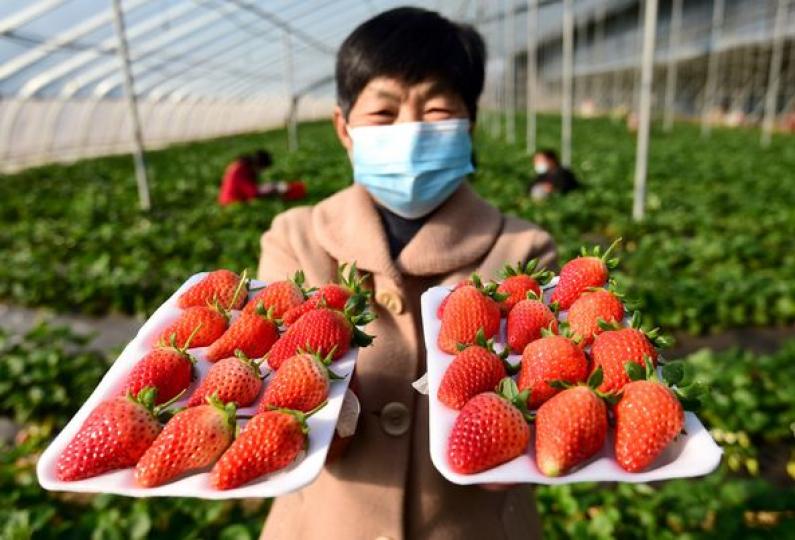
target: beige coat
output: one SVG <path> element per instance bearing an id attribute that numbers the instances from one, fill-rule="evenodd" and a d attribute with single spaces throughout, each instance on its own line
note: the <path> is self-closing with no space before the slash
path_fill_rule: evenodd
<path id="1" fill-rule="evenodd" d="M 312 207 L 294 208 L 274 218 L 271 229 L 262 235 L 259 278 L 268 281 L 282 279 L 303 268 L 309 284 L 318 285 L 333 280 L 338 262 L 356 262 L 360 269 L 371 274 L 378 318 L 366 331 L 377 336 L 372 347 L 360 351 L 356 370 L 362 411 L 356 433 L 344 457 L 326 466 L 314 483 L 298 492 L 275 500 L 263 532 L 263 538 L 278 540 L 325 539 L 451 539 L 534 538 L 541 534 L 530 490 L 519 487 L 495 493 L 476 486 L 464 487 L 447 482 L 435 469 L 430 461 L 428 435 L 428 398 L 415 392 L 409 384 L 425 372 L 425 351 L 422 337 L 419 300 L 421 292 L 434 285 L 455 283 L 477 270 L 487 279 L 495 277 L 503 264 L 537 257 L 547 266 L 555 262 L 555 249 L 551 237 L 538 227 L 514 218 L 504 216 L 465 184 L 433 215 L 394 261 L 390 258 L 386 236 L 372 200 L 364 189 L 355 184 Z"/>

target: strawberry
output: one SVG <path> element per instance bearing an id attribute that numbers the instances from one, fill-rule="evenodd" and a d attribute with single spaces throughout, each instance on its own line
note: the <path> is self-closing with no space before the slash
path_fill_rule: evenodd
<path id="1" fill-rule="evenodd" d="M 233 322 L 220 338 L 213 342 L 206 352 L 207 361 L 213 362 L 233 356 L 236 350 L 241 350 L 247 357 L 258 358 L 264 356 L 278 339 L 279 335 L 277 323 L 273 320 L 273 311 L 263 312 L 264 308 L 260 306 L 255 310 L 244 312 Z"/>
<path id="2" fill-rule="evenodd" d="M 165 328 L 157 341 L 162 344 L 171 343 L 175 346 L 183 348 L 189 342 L 194 347 L 201 347 L 210 345 L 223 335 L 227 328 L 228 320 L 228 314 L 216 307 L 202 306 L 194 306 L 183 310 L 177 319 Z M 193 336 L 192 341 L 188 341 L 189 337 Z"/>
<path id="3" fill-rule="evenodd" d="M 624 315 L 624 306 L 616 293 L 602 288 L 593 288 L 583 293 L 571 306 L 567 314 L 567 322 L 573 335 L 580 337 L 582 346 L 591 344 L 595 335 L 601 333 L 604 329 L 604 324 L 600 325 L 600 321 L 610 324 L 622 322 Z"/>
<path id="4" fill-rule="evenodd" d="M 596 371 L 587 385 L 579 385 L 566 388 L 543 404 L 538 410 L 535 418 L 536 430 L 536 462 L 539 469 L 546 476 L 557 476 L 567 473 L 574 467 L 584 462 L 600 451 L 605 442 L 608 426 L 607 408 L 603 398 L 592 389 L 600 384 L 601 371 Z"/>
<path id="5" fill-rule="evenodd" d="M 322 307 L 343 311 L 352 297 L 358 305 L 363 305 L 370 301 L 371 292 L 363 290 L 362 285 L 365 277 L 359 275 L 355 263 L 348 267 L 345 262 L 337 269 L 337 282 L 324 285 L 320 288 L 302 304 L 287 311 L 284 315 L 283 319 L 286 326 L 293 324 L 303 315 L 309 311 Z M 347 276 L 344 272 L 348 268 Z"/>
<path id="6" fill-rule="evenodd" d="M 604 380 L 599 389 L 604 392 L 618 392 L 630 380 L 625 370 L 625 362 L 633 362 L 642 367 L 644 363 L 644 356 L 648 356 L 656 367 L 658 353 L 656 347 L 665 347 L 670 343 L 669 339 L 658 334 L 658 328 L 645 333 L 640 328 L 640 313 L 634 312 L 630 328 L 620 328 L 615 326 L 613 330 L 607 330 L 596 336 L 591 348 L 591 355 L 594 369 L 601 367 L 604 374 Z"/>
<path id="7" fill-rule="evenodd" d="M 150 386 L 141 390 L 134 398 L 132 394 L 112 398 L 99 404 L 91 413 L 85 421 L 78 432 L 58 458 L 56 469 L 57 478 L 62 481 L 75 481 L 95 476 L 109 471 L 133 466 L 150 446 L 160 432 L 161 426 L 157 420 L 154 405 L 157 390 Z"/>
<path id="8" fill-rule="evenodd" d="M 138 484 L 144 487 L 152 487 L 164 484 L 184 474 L 212 465 L 230 445 L 234 437 L 235 427 L 235 405 L 231 403 L 226 405 L 214 398 L 209 398 L 207 404 L 185 409 L 173 416 L 135 466 L 134 476 Z"/>
<path id="9" fill-rule="evenodd" d="M 486 341 L 483 332 L 479 331 L 476 339 L 477 345 L 467 347 L 457 354 L 446 370 L 441 381 L 437 394 L 439 401 L 452 408 L 459 410 L 472 398 L 478 394 L 494 390 L 502 379 L 506 377 L 509 370 L 514 371 L 511 365 L 506 366 L 507 349 L 500 355 L 494 352 L 493 341 Z"/>
<path id="10" fill-rule="evenodd" d="M 564 336 L 547 334 L 545 336 L 528 344 L 523 352 L 518 381 L 519 390 L 530 390 L 530 399 L 528 405 L 529 409 L 536 409 L 561 390 L 550 385 L 550 381 L 561 380 L 571 384 L 587 380 L 588 372 L 588 364 L 584 352 L 572 340 Z"/>
<path id="11" fill-rule="evenodd" d="M 255 415 L 247 424 L 235 441 L 223 455 L 211 471 L 211 482 L 214 487 L 221 490 L 235 488 L 261 476 L 281 470 L 293 463 L 300 453 L 308 447 L 308 429 L 306 418 L 310 415 L 285 409 L 263 411 Z"/>
<path id="12" fill-rule="evenodd" d="M 514 382 L 509 378 L 505 378 L 499 385 L 500 393 L 488 392 L 478 394 L 466 403 L 456 419 L 450 434 L 447 456 L 450 467 L 457 473 L 466 474 L 476 473 L 496 466 L 511 460 L 523 454 L 529 444 L 530 432 L 528 424 L 529 414 L 524 405 L 527 400 L 527 392 L 518 393 Z"/>
<path id="13" fill-rule="evenodd" d="M 153 387 L 157 389 L 156 404 L 166 402 L 185 391 L 193 380 L 195 360 L 187 351 L 191 341 L 191 335 L 186 340 L 184 347 L 180 348 L 174 342 L 170 347 L 162 346 L 155 348 L 138 361 L 131 371 L 126 380 L 123 394 L 137 395 L 144 387 Z M 198 326 L 193 332 L 199 331 Z"/>
<path id="14" fill-rule="evenodd" d="M 303 304 L 307 297 L 307 292 L 303 287 L 305 277 L 303 271 L 297 271 L 292 279 L 273 282 L 260 291 L 247 303 L 243 309 L 243 313 L 251 313 L 256 311 L 261 305 L 265 312 L 272 310 L 272 316 L 276 319 L 281 319 L 287 311 Z"/>
<path id="15" fill-rule="evenodd" d="M 438 319 L 442 318 L 446 305 L 450 297 L 449 293 L 442 301 L 438 306 L 436 315 Z M 459 282 L 454 286 L 451 292 L 468 285 L 473 285 L 472 279 L 467 279 Z"/>
<path id="16" fill-rule="evenodd" d="M 540 284 L 546 284 L 552 276 L 552 273 L 548 271 L 542 271 L 534 272 L 538 263 L 538 259 L 532 259 L 523 267 L 520 261 L 516 267 L 506 265 L 501 272 L 503 280 L 496 291 L 508 296 L 499 304 L 503 313 L 508 313 L 519 302 L 527 298 L 528 293 L 532 291 L 537 297 L 541 297 L 541 289 Z"/>
<path id="17" fill-rule="evenodd" d="M 500 322 L 500 310 L 498 302 L 504 299 L 503 295 L 496 293 L 496 284 L 492 283 L 484 287 L 476 274 L 472 278 L 474 285 L 461 287 L 450 294 L 448 302 L 444 310 L 437 342 L 439 349 L 450 354 L 456 354 L 458 344 L 470 345 L 475 343 L 477 332 L 482 329 L 486 339 L 490 339 L 496 335 L 499 330 Z"/>
<path id="18" fill-rule="evenodd" d="M 558 333 L 558 323 L 555 313 L 531 290 L 527 294 L 527 298 L 515 304 L 508 314 L 506 325 L 507 343 L 511 350 L 516 353 L 522 353 L 527 344 L 540 338 L 542 329 L 547 329 L 554 333 Z"/>
<path id="19" fill-rule="evenodd" d="M 562 268 L 559 275 L 559 280 L 551 296 L 551 301 L 558 304 L 561 310 L 568 310 L 577 298 L 586 290 L 593 287 L 601 287 L 607 283 L 608 277 L 608 270 L 615 267 L 618 263 L 618 259 L 609 258 L 613 250 L 622 239 L 618 238 L 602 255 L 598 245 L 590 255 L 584 246 L 581 251 L 581 256 L 567 262 Z"/>
<path id="20" fill-rule="evenodd" d="M 245 301 L 248 282 L 245 271 L 241 277 L 229 270 L 221 269 L 209 273 L 199 282 L 191 287 L 178 298 L 178 307 L 183 309 L 196 306 L 203 306 L 216 303 L 227 309 L 240 309 Z M 239 294 L 242 288 L 243 294 Z"/>
<path id="21" fill-rule="evenodd" d="M 207 398 L 214 395 L 223 403 L 234 402 L 237 407 L 245 407 L 252 404 L 258 396 L 262 386 L 262 380 L 260 376 L 259 363 L 251 360 L 243 353 L 238 351 L 239 355 L 226 358 L 212 365 L 198 387 L 191 396 L 187 404 L 188 407 L 198 406 L 206 402 Z"/>
<path id="22" fill-rule="evenodd" d="M 260 412 L 274 408 L 284 408 L 306 412 L 312 410 L 327 399 L 329 391 L 330 381 L 343 379 L 328 368 L 332 361 L 333 353 L 329 353 L 324 357 L 308 352 L 300 352 L 284 361 L 267 387 L 259 408 Z"/>
<path id="23" fill-rule="evenodd" d="M 646 368 L 645 378 L 641 375 L 624 386 L 620 400 L 614 409 L 616 433 L 614 445 L 616 460 L 621 467 L 630 472 L 639 472 L 652 464 L 681 431 L 684 425 L 684 413 L 682 405 L 674 392 L 656 377 L 652 363 L 647 356 L 645 360 Z M 641 373 L 642 369 L 628 368 L 628 374 Z"/>
<path id="24" fill-rule="evenodd" d="M 272 369 L 277 370 L 286 359 L 298 353 L 300 349 L 311 350 L 322 356 L 332 354 L 333 359 L 337 360 L 347 352 L 352 344 L 360 346 L 366 346 L 370 344 L 373 338 L 360 330 L 357 326 L 369 323 L 374 318 L 370 312 L 366 312 L 354 315 L 327 308 L 317 308 L 307 313 L 287 329 L 285 333 L 277 340 L 267 355 L 268 363 Z"/>

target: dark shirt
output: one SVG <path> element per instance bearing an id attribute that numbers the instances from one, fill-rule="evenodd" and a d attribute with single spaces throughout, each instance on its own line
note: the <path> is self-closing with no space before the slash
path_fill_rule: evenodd
<path id="1" fill-rule="evenodd" d="M 551 184 L 554 192 L 564 194 L 579 187 L 579 183 L 571 170 L 561 167 L 559 167 L 554 170 L 537 176 L 533 185 L 544 183 Z"/>
<path id="2" fill-rule="evenodd" d="M 408 219 L 400 216 L 384 208 L 379 205 L 375 205 L 381 219 L 388 242 L 390 255 L 393 260 L 396 260 L 402 250 L 418 232 L 430 215 L 414 219 Z"/>

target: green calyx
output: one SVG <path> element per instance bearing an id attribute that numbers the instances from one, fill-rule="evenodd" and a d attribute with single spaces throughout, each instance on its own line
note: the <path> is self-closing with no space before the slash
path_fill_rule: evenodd
<path id="1" fill-rule="evenodd" d="M 357 346 L 362 347 L 370 346 L 375 337 L 363 331 L 360 327 L 367 325 L 376 319 L 376 314 L 369 310 L 369 307 L 366 303 L 364 308 L 360 309 L 358 305 L 350 305 L 355 296 L 352 296 L 348 301 L 343 314 L 352 326 L 352 343 Z M 364 297 L 359 296 L 358 302 L 366 301 Z"/>
<path id="2" fill-rule="evenodd" d="M 499 284 L 492 281 L 484 285 L 481 278 L 477 273 L 473 273 L 470 278 L 474 287 L 484 295 L 491 298 L 498 303 L 502 302 L 508 298 L 508 294 L 498 292 Z"/>
<path id="3" fill-rule="evenodd" d="M 234 434 L 236 426 L 236 413 L 237 409 L 234 402 L 225 403 L 219 399 L 217 393 L 214 393 L 206 398 L 207 403 L 216 409 L 216 410 L 223 415 L 225 423 L 230 431 Z"/>
<path id="4" fill-rule="evenodd" d="M 245 354 L 245 352 L 240 349 L 235 349 L 234 354 L 236 358 L 250 369 L 259 378 L 261 379 L 260 366 L 264 359 L 252 359 Z"/>
<path id="5" fill-rule="evenodd" d="M 318 289 L 314 288 L 316 287 L 306 288 L 304 287 L 305 279 L 305 275 L 303 270 L 297 270 L 293 276 L 290 280 L 296 285 L 301 292 L 305 300 L 310 296 L 308 295 Z"/>
<path id="6" fill-rule="evenodd" d="M 533 422 L 534 416 L 527 406 L 530 395 L 530 389 L 519 391 L 515 381 L 509 377 L 504 377 L 497 386 L 496 392 L 500 397 L 506 400 L 519 410 L 519 411 L 527 422 Z"/>
<path id="7" fill-rule="evenodd" d="M 362 295 L 369 302 L 372 296 L 372 291 L 364 289 L 363 285 L 369 274 L 359 274 L 355 261 L 349 265 L 343 262 L 337 269 L 337 283 L 349 290 L 354 295 Z"/>
<path id="8" fill-rule="evenodd" d="M 187 389 L 184 389 L 176 395 L 166 402 L 159 405 L 155 404 L 158 391 L 156 387 L 148 386 L 140 390 L 137 395 L 133 395 L 130 391 L 126 394 L 126 398 L 136 404 L 144 407 L 151 416 L 155 419 L 162 422 L 166 421 L 170 416 L 174 414 L 174 410 L 167 410 L 184 395 Z"/>
<path id="9" fill-rule="evenodd" d="M 309 429 L 307 422 L 307 419 L 316 413 L 324 407 L 325 407 L 328 401 L 324 401 L 313 409 L 305 413 L 304 412 L 293 409 L 277 407 L 269 407 L 267 410 L 290 415 L 298 422 L 304 435 L 308 435 Z"/>
<path id="10" fill-rule="evenodd" d="M 515 267 L 508 264 L 506 264 L 500 272 L 500 276 L 504 279 L 514 276 L 523 275 L 529 276 L 538 282 L 539 284 L 544 285 L 550 281 L 554 275 L 553 272 L 546 270 L 540 270 L 536 271 L 538 264 L 538 259 L 532 259 L 523 265 L 520 260 Z"/>
<path id="11" fill-rule="evenodd" d="M 663 335 L 658 326 L 650 330 L 646 330 L 642 328 L 642 318 L 639 311 L 635 311 L 630 322 L 630 327 L 637 330 L 641 331 L 652 344 L 658 349 L 662 349 L 670 347 L 673 343 L 673 339 L 669 336 Z"/>
<path id="12" fill-rule="evenodd" d="M 254 310 L 257 315 L 273 323 L 277 326 L 281 326 L 283 320 L 277 319 L 274 315 L 275 311 L 273 307 L 270 307 L 266 310 L 262 301 L 258 301 Z"/>
<path id="13" fill-rule="evenodd" d="M 603 252 L 601 246 L 597 245 L 593 249 L 589 251 L 586 246 L 582 246 L 580 252 L 581 257 L 594 257 L 599 259 L 610 269 L 616 268 L 620 260 L 616 257 L 612 257 L 613 252 L 617 246 L 621 243 L 622 239 L 620 236 Z"/>
<path id="14" fill-rule="evenodd" d="M 171 333 L 169 336 L 169 343 L 167 344 L 161 341 L 158 343 L 158 347 L 165 348 L 170 348 L 187 359 L 195 366 L 197 361 L 194 357 L 187 352 L 190 347 L 190 344 L 203 325 L 203 323 L 199 323 L 194 329 L 185 341 L 182 347 L 179 346 L 176 341 L 176 333 Z"/>
<path id="15" fill-rule="evenodd" d="M 229 305 L 223 310 L 226 312 L 230 311 L 236 304 L 237 301 L 243 291 L 247 292 L 249 280 L 248 275 L 248 269 L 244 269 L 240 276 L 240 279 L 234 293 Z"/>
<path id="16" fill-rule="evenodd" d="M 337 346 L 332 347 L 330 351 L 324 356 L 313 350 L 307 343 L 307 346 L 298 349 L 298 354 L 305 354 L 310 356 L 321 365 L 330 381 L 342 380 L 346 377 L 339 375 L 330 369 L 330 366 L 334 360 L 334 356 L 337 350 Z"/>
<path id="17" fill-rule="evenodd" d="M 456 347 L 459 353 L 471 347 L 475 346 L 480 347 L 495 355 L 499 358 L 508 374 L 511 375 L 518 372 L 519 366 L 515 366 L 508 362 L 507 359 L 510 353 L 510 349 L 508 347 L 504 347 L 500 353 L 496 352 L 494 345 L 495 344 L 494 339 L 487 339 L 482 326 L 477 332 L 475 338 L 474 343 L 458 343 Z"/>
<path id="18" fill-rule="evenodd" d="M 601 366 L 598 366 L 589 376 L 586 382 L 573 384 L 562 380 L 554 380 L 548 381 L 548 384 L 554 388 L 562 390 L 574 387 L 581 386 L 587 387 L 591 391 L 598 397 L 610 404 L 614 404 L 618 402 L 620 395 L 601 391 L 597 388 L 603 383 L 603 371 Z"/>
<path id="19" fill-rule="evenodd" d="M 644 365 L 642 366 L 634 362 L 625 362 L 624 367 L 631 381 L 646 380 L 656 382 L 669 388 L 687 410 L 697 410 L 701 404 L 701 396 L 708 391 L 708 387 L 702 383 L 695 380 L 692 366 L 688 363 L 681 360 L 667 363 L 661 367 L 662 379 L 658 374 L 650 357 L 644 355 Z"/>

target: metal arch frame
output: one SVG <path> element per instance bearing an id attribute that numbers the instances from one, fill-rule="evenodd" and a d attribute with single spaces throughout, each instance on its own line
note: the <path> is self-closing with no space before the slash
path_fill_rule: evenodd
<path id="1" fill-rule="evenodd" d="M 170 96 L 175 93 L 177 98 L 182 99 L 188 93 L 184 85 L 180 88 L 176 89 L 167 89 L 180 83 L 172 78 L 163 79 L 162 83 L 147 89 L 148 93 L 158 99 L 163 99 Z M 192 87 L 199 85 L 209 90 L 213 90 L 219 86 L 227 84 L 224 82 L 216 82 L 197 80 L 187 83 Z M 282 60 L 277 58 L 267 60 L 263 63 L 254 67 L 257 69 L 262 69 L 278 63 Z M 336 31 L 321 38 L 325 40 L 336 36 L 340 33 Z M 262 81 L 255 81 L 256 85 Z"/>
<path id="2" fill-rule="evenodd" d="M 23 9 L 11 15 L 0 21 L 0 35 L 4 34 L 16 28 L 23 26 L 29 22 L 38 18 L 42 15 L 54 9 L 68 1 L 69 0 L 42 0 L 30 5 L 27 9 Z"/>
<path id="3" fill-rule="evenodd" d="M 172 32 L 147 41 L 136 56 L 130 59 L 134 62 L 139 63 L 152 58 L 151 53 L 182 38 L 187 34 L 206 27 L 217 21 L 223 14 L 212 12 L 191 20 L 187 23 L 181 25 Z M 112 61 L 108 59 L 85 74 L 81 74 L 76 81 L 70 83 L 69 93 L 73 95 L 80 92 L 84 88 L 99 78 L 105 77 L 110 78 L 118 74 L 118 70 L 113 68 Z"/>
<path id="4" fill-rule="evenodd" d="M 108 9 L 72 27 L 42 44 L 19 55 L 0 67 L 0 80 L 3 80 L 34 64 L 54 50 L 69 44 L 107 24 L 112 24 L 113 16 L 112 10 Z M 131 11 L 154 0 L 128 0 L 127 10 Z"/>
<path id="5" fill-rule="evenodd" d="M 25 83 L 18 94 L 24 97 L 33 97 L 47 86 L 97 60 L 104 58 L 99 50 L 87 50 L 54 65 L 38 74 Z M 128 35 L 133 38 L 148 34 L 158 28 L 159 22 L 152 18 L 129 28 Z M 115 51 L 115 36 L 110 36 L 98 44 L 98 49 L 105 49 L 109 51 Z M 179 16 L 190 12 L 194 7 L 190 4 L 184 4 L 172 9 L 172 16 Z M 65 95 L 78 93 L 79 88 L 71 89 L 76 85 L 80 84 L 76 81 L 70 81 L 61 93 Z M 114 58 L 108 57 L 99 66 L 113 64 Z M 82 73 L 77 76 L 78 82 Z"/>

